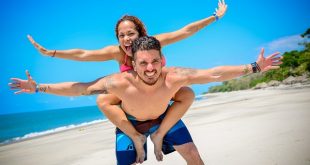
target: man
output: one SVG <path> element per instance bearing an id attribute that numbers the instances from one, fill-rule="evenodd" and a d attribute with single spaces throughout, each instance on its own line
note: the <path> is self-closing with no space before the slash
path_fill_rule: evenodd
<path id="1" fill-rule="evenodd" d="M 36 84 L 27 71 L 28 80 L 23 80 L 14 78 L 12 83 L 9 84 L 12 89 L 22 89 L 18 93 L 26 92 L 33 93 L 37 91 L 59 95 L 74 96 L 107 93 L 112 93 L 118 97 L 122 102 L 121 107 L 136 128 L 146 135 L 152 134 L 158 127 L 160 123 L 160 119 L 164 116 L 170 100 L 181 87 L 188 85 L 224 81 L 254 72 L 265 71 L 272 69 L 277 69 L 281 63 L 281 57 L 276 56 L 280 53 L 275 53 L 265 58 L 263 55 L 264 51 L 262 50 L 258 58 L 257 62 L 251 64 L 238 66 L 222 66 L 204 70 L 200 70 L 185 68 L 171 67 L 173 68 L 162 67 L 161 47 L 159 41 L 152 37 L 145 36 L 135 40 L 132 47 L 134 71 L 130 71 L 107 76 L 88 83 L 70 82 L 55 84 Z M 187 129 L 181 120 L 167 133 L 164 139 L 164 153 L 169 153 L 176 149 L 188 164 L 203 164 L 197 149 Z M 117 130 L 117 138 L 116 145 L 118 164 L 131 164 L 135 162 L 135 153 L 133 145 L 129 138 L 124 135 L 121 130 Z M 141 144 L 145 143 L 146 139 L 141 137 Z M 137 160 L 140 164 L 144 161 Z"/>

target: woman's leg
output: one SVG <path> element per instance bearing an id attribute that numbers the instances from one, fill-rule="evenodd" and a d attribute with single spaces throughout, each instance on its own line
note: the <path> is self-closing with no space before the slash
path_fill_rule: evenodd
<path id="1" fill-rule="evenodd" d="M 145 156 L 145 152 L 143 146 L 146 141 L 146 137 L 138 132 L 127 118 L 126 115 L 119 105 L 120 104 L 120 100 L 115 96 L 111 94 L 99 94 L 97 98 L 97 104 L 102 113 L 117 127 L 127 135 L 130 137 L 134 144 L 137 153 L 136 162 L 142 163 L 144 160 Z"/>
<path id="2" fill-rule="evenodd" d="M 154 144 L 154 151 L 156 158 L 158 161 L 162 161 L 163 157 L 162 152 L 162 145 L 163 139 L 166 134 L 181 118 L 187 111 L 193 102 L 195 97 L 194 93 L 191 88 L 187 87 L 182 87 L 175 95 L 173 99 L 174 102 L 173 102 L 171 106 L 167 111 L 166 115 L 164 118 L 157 131 L 156 131 L 151 135 L 151 139 Z"/>

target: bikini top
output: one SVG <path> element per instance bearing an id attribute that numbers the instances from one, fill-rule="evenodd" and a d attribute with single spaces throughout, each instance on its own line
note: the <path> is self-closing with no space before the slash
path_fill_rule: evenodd
<path id="1" fill-rule="evenodd" d="M 125 62 L 124 63 L 120 65 L 120 70 L 121 72 L 125 72 L 133 69 L 133 66 L 128 66 L 127 63 L 128 56 L 129 55 L 125 54 Z M 164 56 L 162 56 L 162 66 L 165 66 L 166 64 L 166 60 Z"/>

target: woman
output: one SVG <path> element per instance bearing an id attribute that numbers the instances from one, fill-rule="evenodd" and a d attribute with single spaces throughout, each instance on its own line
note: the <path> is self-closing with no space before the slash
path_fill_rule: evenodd
<path id="1" fill-rule="evenodd" d="M 101 61 L 116 60 L 119 64 L 121 72 L 124 72 L 132 69 L 132 62 L 131 44 L 136 38 L 147 35 L 144 25 L 139 19 L 133 16 L 128 16 L 126 15 L 117 22 L 115 30 L 119 45 L 108 46 L 98 50 L 84 50 L 80 49 L 62 50 L 50 50 L 46 49 L 34 41 L 30 35 L 28 37 L 30 41 L 43 55 L 80 61 Z M 145 155 L 143 147 L 145 140 L 145 136 L 138 132 L 127 119 L 126 115 L 119 107 L 120 100 L 113 95 L 109 94 L 99 95 L 97 101 L 98 106 L 108 119 L 133 140 L 137 153 L 137 162 L 143 163 Z M 150 136 L 154 144 L 154 150 L 157 160 L 162 160 L 161 145 L 162 147 L 162 139 L 169 130 L 185 113 L 194 100 L 194 92 L 188 87 L 182 87 L 174 97 L 172 104 L 161 124 L 159 129 L 155 133 Z M 173 32 L 156 35 L 155 36 L 160 42 L 162 46 L 163 46 L 185 39 L 216 20 L 222 17 L 226 13 L 227 6 L 224 1 L 219 1 L 218 8 L 213 16 L 203 19 L 187 25 L 179 30 Z"/>

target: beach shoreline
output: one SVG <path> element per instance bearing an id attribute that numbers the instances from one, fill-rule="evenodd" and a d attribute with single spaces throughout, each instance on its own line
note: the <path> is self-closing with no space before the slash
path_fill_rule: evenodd
<path id="1" fill-rule="evenodd" d="M 295 85 L 283 87 L 275 87 L 257 90 L 249 90 L 207 94 L 207 99 L 195 101 L 186 115 L 182 118 L 188 127 L 204 161 L 211 164 L 306 164 L 310 164 L 310 85 L 302 86 Z M 115 128 L 110 122 L 105 121 L 93 124 L 38 137 L 7 144 L 0 146 L 0 164 L 13 165 L 22 164 L 26 165 L 37 164 L 116 164 L 114 148 L 114 134 Z M 186 164 L 176 152 L 175 153 L 164 156 L 164 161 L 160 164 Z M 148 139 L 148 160 L 143 164 L 155 164 L 156 160 L 153 154 L 153 148 L 152 144 Z"/>

